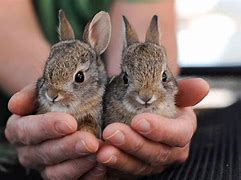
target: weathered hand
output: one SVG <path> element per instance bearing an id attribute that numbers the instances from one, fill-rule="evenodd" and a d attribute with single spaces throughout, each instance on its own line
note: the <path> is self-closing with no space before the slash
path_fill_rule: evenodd
<path id="1" fill-rule="evenodd" d="M 102 146 L 98 152 L 97 156 L 97 160 L 107 166 L 118 170 L 124 172 L 136 175 L 144 175 L 154 173 L 162 172 L 165 168 L 168 165 L 179 162 L 183 162 L 188 158 L 190 141 L 196 129 L 196 117 L 191 107 L 203 99 L 207 94 L 209 88 L 207 83 L 201 79 L 190 79 L 179 81 L 179 93 L 177 98 L 177 102 L 179 106 L 179 113 L 177 117 L 173 119 L 166 118 L 151 114 L 146 113 L 137 115 L 133 119 L 130 127 L 121 123 L 114 123 L 107 126 L 104 131 L 103 134 L 104 139 L 109 143 Z"/>
<path id="2" fill-rule="evenodd" d="M 34 86 L 29 86 L 13 96 L 9 103 L 9 109 L 13 114 L 9 119 L 6 127 L 5 134 L 10 143 L 16 145 L 19 161 L 25 167 L 34 168 L 39 170 L 45 179 L 76 179 L 80 177 L 84 179 L 101 179 L 105 173 L 105 167 L 102 165 L 96 162 L 96 153 L 98 149 L 100 141 L 93 135 L 89 133 L 77 131 L 77 122 L 72 116 L 62 113 L 49 113 L 37 115 L 29 115 L 36 109 L 36 100 Z"/>

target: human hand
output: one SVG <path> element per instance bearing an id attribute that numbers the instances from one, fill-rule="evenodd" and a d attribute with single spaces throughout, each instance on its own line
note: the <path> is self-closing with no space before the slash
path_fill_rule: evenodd
<path id="1" fill-rule="evenodd" d="M 128 173 L 134 175 L 145 175 L 162 172 L 166 166 L 174 163 L 183 162 L 188 158 L 190 142 L 193 135 L 196 129 L 196 118 L 195 114 L 190 106 L 197 104 L 200 101 L 207 95 L 209 88 L 208 84 L 203 79 L 188 79 L 186 80 L 182 80 L 178 82 L 179 88 L 179 93 L 177 97 L 177 103 L 179 107 L 179 113 L 177 117 L 173 119 L 162 117 L 148 113 L 140 114 L 134 117 L 130 126 L 120 123 L 114 123 L 107 126 L 103 133 L 103 139 L 109 143 L 102 146 L 98 152 L 97 157 L 97 161 L 111 168 L 117 169 L 121 172 Z"/>
<path id="2" fill-rule="evenodd" d="M 99 147 L 100 141 L 93 135 L 87 132 L 83 132 L 77 131 L 77 121 L 71 116 L 64 113 L 54 113 L 52 112 L 44 114 L 34 115 L 30 115 L 36 108 L 35 86 L 29 86 L 24 89 L 13 96 L 9 102 L 9 110 L 14 114 L 9 119 L 5 130 L 5 134 L 10 143 L 14 144 L 16 147 L 20 163 L 25 167 L 37 169 L 45 179 L 77 179 L 81 177 L 81 179 L 102 179 L 105 173 L 105 167 L 99 163 L 96 163 L 96 153 Z"/>

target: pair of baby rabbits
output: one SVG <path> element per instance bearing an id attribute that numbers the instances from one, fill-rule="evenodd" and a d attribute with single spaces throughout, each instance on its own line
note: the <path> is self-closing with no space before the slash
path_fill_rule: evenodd
<path id="1" fill-rule="evenodd" d="M 76 39 L 72 28 L 63 11 L 59 10 L 59 42 L 52 46 L 50 54 L 46 63 L 43 75 L 37 82 L 37 91 L 39 106 L 38 113 L 55 112 L 63 112 L 71 114 L 77 120 L 79 130 L 84 130 L 93 133 L 98 137 L 101 137 L 101 130 L 107 125 L 116 121 L 130 124 L 132 118 L 138 113 L 149 112 L 168 117 L 172 117 L 176 116 L 175 96 L 177 92 L 177 83 L 167 65 L 167 57 L 164 46 L 159 45 L 159 39 L 158 20 L 157 16 L 153 16 L 149 27 L 147 31 L 144 43 L 139 42 L 136 32 L 131 26 L 126 18 L 123 17 L 125 28 L 125 36 L 124 47 L 122 57 L 121 73 L 107 82 L 107 76 L 104 65 L 101 59 L 101 55 L 106 49 L 110 40 L 111 32 L 111 26 L 109 14 L 102 11 L 95 15 L 91 22 L 87 24 L 84 31 L 82 41 Z"/>

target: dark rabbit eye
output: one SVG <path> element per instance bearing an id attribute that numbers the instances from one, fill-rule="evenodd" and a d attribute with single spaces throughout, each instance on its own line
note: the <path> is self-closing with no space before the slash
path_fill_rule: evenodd
<path id="1" fill-rule="evenodd" d="M 75 82 L 80 83 L 84 82 L 85 76 L 84 78 L 84 73 L 82 71 L 78 71 L 80 72 L 76 73 L 75 78 Z"/>
<path id="2" fill-rule="evenodd" d="M 165 70 L 162 75 L 162 81 L 165 82 L 167 81 L 167 74 Z"/>
<path id="3" fill-rule="evenodd" d="M 128 77 L 127 73 L 124 73 L 123 79 L 124 83 L 124 84 L 128 84 Z"/>

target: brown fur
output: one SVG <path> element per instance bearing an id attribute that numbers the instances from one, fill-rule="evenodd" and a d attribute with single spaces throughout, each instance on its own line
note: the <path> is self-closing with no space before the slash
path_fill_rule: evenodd
<path id="1" fill-rule="evenodd" d="M 75 38 L 75 36 L 72 28 L 70 24 L 67 19 L 63 10 L 60 10 L 59 13 L 59 22 L 62 23 L 59 27 L 60 27 L 59 30 L 59 36 L 60 40 L 64 41 L 65 40 L 70 40 Z"/>
<path id="2" fill-rule="evenodd" d="M 122 58 L 122 72 L 117 76 L 108 84 L 104 104 L 104 118 L 105 126 L 114 122 L 122 122 L 130 125 L 131 120 L 136 114 L 145 112 L 154 113 L 162 116 L 171 117 L 176 116 L 175 96 L 177 92 L 177 83 L 167 65 L 167 56 L 164 47 L 159 45 L 159 36 L 157 21 L 157 17 L 154 15 L 146 36 L 146 42 L 142 43 L 138 42 L 129 41 L 129 39 L 136 39 L 136 35 L 128 21 L 124 17 L 124 21 L 126 28 L 126 47 L 123 51 Z M 141 104 L 145 102 L 141 99 L 147 99 L 153 97 L 149 102 L 153 102 L 149 104 Z M 126 73 L 128 76 L 128 84 L 124 83 L 123 77 Z M 166 83 L 162 81 L 164 71 L 167 75 Z M 154 33 L 154 37 L 149 33 Z"/>
<path id="3" fill-rule="evenodd" d="M 159 37 L 158 22 L 158 18 L 155 14 L 155 16 L 153 16 L 152 20 L 146 34 L 145 42 L 148 42 L 153 43 L 159 45 L 159 38 L 156 37 Z"/>
<path id="4" fill-rule="evenodd" d="M 101 119 L 102 113 L 102 98 L 105 91 L 106 77 L 106 72 L 103 63 L 100 58 L 101 53 L 104 52 L 109 42 L 110 36 L 110 19 L 108 14 L 103 12 L 98 13 L 94 18 L 97 17 L 97 21 L 91 21 L 85 30 L 84 37 L 91 39 L 91 43 L 85 42 L 86 41 L 75 40 L 72 34 L 72 28 L 61 10 L 59 15 L 60 23 L 59 32 L 60 38 L 60 42 L 52 46 L 50 54 L 45 66 L 43 76 L 38 80 L 37 87 L 37 91 L 39 106 L 38 113 L 44 113 L 52 111 L 69 113 L 77 120 L 79 129 L 92 132 L 100 137 L 102 123 Z M 75 82 L 75 76 L 80 70 L 84 75 L 84 81 L 80 83 Z M 105 32 L 99 33 L 99 28 L 101 29 L 105 26 Z M 93 38 L 90 31 L 96 31 L 96 32 Z M 99 21 L 106 23 L 100 26 Z M 103 36 L 108 39 L 103 40 Z"/>
<path id="5" fill-rule="evenodd" d="M 125 46 L 128 46 L 134 43 L 138 43 L 139 41 L 138 37 L 135 30 L 132 28 L 131 27 L 126 17 L 124 16 L 123 15 L 123 19 L 125 27 L 126 34 L 128 35 L 128 39 L 127 37 L 124 42 L 125 42 Z"/>

